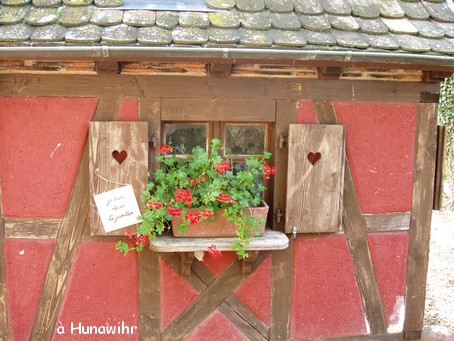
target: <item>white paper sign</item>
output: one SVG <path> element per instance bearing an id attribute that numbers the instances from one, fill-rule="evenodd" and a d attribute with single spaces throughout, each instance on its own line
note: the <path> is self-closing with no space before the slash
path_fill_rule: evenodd
<path id="1" fill-rule="evenodd" d="M 110 232 L 142 222 L 137 218 L 141 214 L 132 186 L 129 185 L 119 188 L 94 195 L 94 199 L 103 225 L 106 232 Z"/>

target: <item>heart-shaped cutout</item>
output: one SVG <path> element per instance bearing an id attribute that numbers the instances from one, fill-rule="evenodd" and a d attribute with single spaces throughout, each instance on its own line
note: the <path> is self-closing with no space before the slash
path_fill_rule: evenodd
<path id="1" fill-rule="evenodd" d="M 309 154 L 308 152 L 307 158 L 312 165 L 314 166 L 317 161 L 320 160 L 321 156 L 322 155 L 318 152 L 314 153 L 310 152 Z"/>
<path id="2" fill-rule="evenodd" d="M 127 158 L 127 152 L 123 150 L 123 151 L 120 152 L 116 150 L 115 149 L 112 153 L 113 158 L 121 165 L 123 161 Z"/>

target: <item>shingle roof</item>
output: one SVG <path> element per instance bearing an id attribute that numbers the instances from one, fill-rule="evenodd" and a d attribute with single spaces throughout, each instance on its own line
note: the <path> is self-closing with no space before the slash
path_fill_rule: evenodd
<path id="1" fill-rule="evenodd" d="M 211 48 L 219 47 L 272 49 L 380 51 L 454 56 L 454 14 L 443 0 L 245 0 L 206 0 L 207 5 L 214 12 L 189 12 L 113 9 L 124 0 L 0 0 L 0 47 L 17 46 L 29 47 L 44 46 L 147 46 L 180 47 L 185 46 Z"/>

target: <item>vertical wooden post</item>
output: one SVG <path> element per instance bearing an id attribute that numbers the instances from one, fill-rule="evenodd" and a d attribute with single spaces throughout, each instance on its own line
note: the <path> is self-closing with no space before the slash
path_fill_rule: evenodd
<path id="1" fill-rule="evenodd" d="M 2 206 L 2 196 L 1 177 L 0 180 L 0 340 L 9 340 L 8 323 L 6 299 L 6 278 L 5 269 L 4 248 L 4 244 L 5 232 L 4 225 L 5 227 Z"/>
<path id="2" fill-rule="evenodd" d="M 412 208 L 410 221 L 408 258 L 407 265 L 407 286 L 405 302 L 405 311 L 404 334 L 406 340 L 415 340 L 420 338 L 423 325 L 424 309 L 426 293 L 426 286 L 428 263 L 433 192 L 436 150 L 436 143 L 437 103 L 420 103 L 418 109 L 415 149 Z"/>

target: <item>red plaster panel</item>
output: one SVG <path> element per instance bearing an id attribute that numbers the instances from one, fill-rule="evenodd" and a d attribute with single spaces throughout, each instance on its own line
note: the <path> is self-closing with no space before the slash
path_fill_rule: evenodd
<path id="1" fill-rule="evenodd" d="M 376 103 L 354 102 L 335 103 L 336 111 L 340 122 L 347 125 L 347 152 L 362 212 L 367 213 L 396 212 L 411 210 L 415 134 L 417 107 L 417 103 Z"/>
<path id="2" fill-rule="evenodd" d="M 224 341 L 242 341 L 247 340 L 246 336 L 239 330 L 229 321 L 217 310 L 216 310 L 203 322 L 196 328 L 192 334 L 185 338 L 186 341 Z"/>
<path id="3" fill-rule="evenodd" d="M 389 332 L 397 333 L 402 331 L 404 316 L 404 302 L 406 278 L 406 273 L 408 246 L 408 233 L 403 232 L 399 233 L 368 234 L 368 239 L 371 255 L 378 284 L 381 295 L 386 317 L 389 325 Z"/>
<path id="4" fill-rule="evenodd" d="M 79 245 L 65 296 L 54 333 L 54 340 L 115 340 L 122 341 L 139 339 L 138 292 L 138 274 L 137 253 L 130 253 L 126 256 L 115 250 L 115 241 L 96 241 L 92 242 L 83 242 Z M 100 333 L 107 326 L 120 327 L 120 331 L 113 335 L 104 335 Z M 65 330 L 64 334 L 57 333 L 62 325 Z M 96 332 L 93 328 L 89 334 L 84 333 L 91 327 L 98 328 Z M 124 324 L 128 329 L 122 328 Z"/>
<path id="5" fill-rule="evenodd" d="M 204 253 L 204 259 L 203 257 L 204 264 L 210 271 L 213 275 L 218 276 L 237 259 L 236 252 L 231 252 L 223 251 L 221 257 L 214 257 L 207 252 Z"/>
<path id="6" fill-rule="evenodd" d="M 161 299 L 161 328 L 163 329 L 169 325 L 181 312 L 195 300 L 199 293 L 182 277 L 177 274 L 168 263 L 161 258 L 160 263 L 160 271 L 161 279 L 160 277 Z"/>
<path id="7" fill-rule="evenodd" d="M 93 117 L 98 100 L 94 98 L 55 98 L 51 97 L 23 98 L 1 97 L 0 102 L 0 175 L 2 179 L 4 215 L 8 217 L 60 217 L 64 214 L 74 180 L 88 130 L 88 121 Z"/>
<path id="8" fill-rule="evenodd" d="M 340 336 L 360 335 L 366 333 L 365 317 L 357 284 L 351 257 L 345 236 L 340 234 L 335 236 L 314 236 L 302 237 L 295 239 L 293 260 L 294 264 L 290 331 L 292 339 L 342 337 Z"/>
<path id="9" fill-rule="evenodd" d="M 118 120 L 121 121 L 137 121 L 139 120 L 139 116 L 138 99 L 134 97 L 130 97 L 128 98 L 124 98 L 122 101 L 118 115 Z"/>
<path id="10" fill-rule="evenodd" d="M 38 303 L 44 280 L 54 247 L 55 241 L 36 241 L 21 239 L 7 239 L 5 242 L 5 251 L 7 295 L 7 310 L 9 325 L 10 341 L 28 340 L 30 336 Z"/>
<path id="11" fill-rule="evenodd" d="M 271 288 L 272 259 L 270 254 L 263 262 L 247 279 L 234 293 L 246 306 L 266 324 L 270 325 Z"/>

